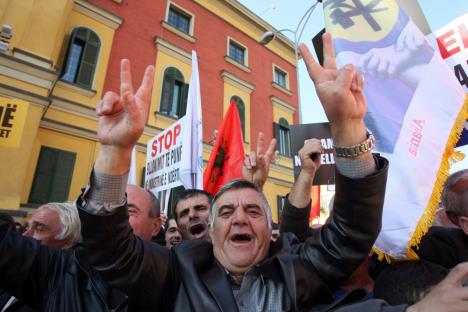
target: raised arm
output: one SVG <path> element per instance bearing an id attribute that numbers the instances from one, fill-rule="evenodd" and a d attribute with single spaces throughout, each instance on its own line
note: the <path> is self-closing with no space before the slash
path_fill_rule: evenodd
<path id="1" fill-rule="evenodd" d="M 381 158 L 374 158 L 369 150 L 348 158 L 336 157 L 336 191 L 334 209 L 331 220 L 318 233 L 307 240 L 298 251 L 304 259 L 308 259 L 326 283 L 332 287 L 344 281 L 364 259 L 370 250 L 380 230 L 382 210 L 384 199 L 388 162 Z M 337 70 L 330 35 L 324 34 L 324 67 L 320 66 L 313 58 L 306 45 L 301 44 L 300 48 L 310 76 L 314 83 L 318 95 L 330 123 L 332 135 L 335 147 L 351 148 L 367 141 L 368 136 L 364 123 L 364 118 L 366 111 L 366 101 L 363 91 L 363 77 L 356 72 L 353 65 L 347 65 Z"/>
<path id="2" fill-rule="evenodd" d="M 303 147 L 299 150 L 298 154 L 301 161 L 301 170 L 288 196 L 282 212 L 282 220 L 280 228 L 280 233 L 289 232 L 295 234 L 301 242 L 313 234 L 309 226 L 309 220 L 311 205 L 311 186 L 316 172 L 320 166 L 320 159 L 323 149 L 320 140 L 313 138 L 305 141 Z"/>
<path id="3" fill-rule="evenodd" d="M 164 297 L 163 292 L 170 289 L 169 284 L 178 282 L 171 274 L 170 255 L 167 249 L 153 243 L 144 241 L 134 236 L 128 220 L 125 192 L 131 159 L 131 152 L 142 133 L 148 117 L 153 82 L 154 70 L 152 66 L 147 67 L 140 86 L 136 92 L 133 91 L 130 64 L 129 60 L 121 60 L 121 81 L 120 94 L 108 91 L 95 109 L 99 117 L 98 138 L 101 145 L 91 176 L 89 185 L 77 201 L 80 212 L 84 249 L 83 256 L 87 257 L 96 271 L 111 285 L 124 289 L 134 301 L 145 302 L 149 305 L 163 306 Z M 148 280 L 155 281 L 148 284 Z"/>

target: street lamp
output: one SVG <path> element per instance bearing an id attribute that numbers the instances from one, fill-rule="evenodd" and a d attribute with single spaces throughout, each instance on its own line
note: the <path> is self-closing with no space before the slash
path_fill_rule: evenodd
<path id="1" fill-rule="evenodd" d="M 287 29 L 282 29 L 274 31 L 266 31 L 262 36 L 259 42 L 262 45 L 266 45 L 277 37 L 278 34 L 285 32 L 289 32 L 293 34 L 294 38 L 294 49 L 295 57 L 297 88 L 298 101 L 299 117 L 299 123 L 302 124 L 301 106 L 301 102 L 299 82 L 299 67 L 298 69 L 299 58 L 298 45 L 306 25 L 312 13 L 319 2 L 322 2 L 322 0 L 318 0 L 306 11 L 300 20 L 295 30 Z"/>

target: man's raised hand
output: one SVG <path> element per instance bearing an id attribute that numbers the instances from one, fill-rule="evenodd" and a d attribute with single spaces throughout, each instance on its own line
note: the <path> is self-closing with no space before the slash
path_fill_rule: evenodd
<path id="1" fill-rule="evenodd" d="M 265 183 L 268 176 L 269 170 L 270 162 L 274 160 L 275 155 L 274 154 L 276 143 L 276 139 L 272 139 L 266 151 L 264 152 L 265 141 L 263 132 L 259 132 L 257 139 L 257 147 L 256 151 L 257 152 L 253 151 L 245 158 L 243 168 L 243 178 L 254 183 L 259 187 L 262 188 Z"/>
<path id="2" fill-rule="evenodd" d="M 366 113 L 366 100 L 363 91 L 363 75 L 357 74 L 353 65 L 349 64 L 338 70 L 336 65 L 331 36 L 326 33 L 323 35 L 324 57 L 324 63 L 323 67 L 315 61 L 309 50 L 305 44 L 300 44 L 299 47 L 309 74 L 314 83 L 317 94 L 322 104 L 331 126 L 334 143 L 339 146 L 352 146 L 358 144 L 366 139 L 366 131 L 363 120 Z"/>
<path id="3" fill-rule="evenodd" d="M 98 132 L 98 137 L 101 147 L 94 168 L 98 172 L 113 175 L 120 175 L 125 173 L 129 170 L 132 148 L 137 142 L 143 131 L 148 118 L 148 114 L 151 100 L 152 89 L 154 77 L 154 66 L 148 66 L 145 71 L 141 84 L 136 93 L 134 93 L 133 88 L 130 64 L 130 60 L 124 59 L 121 62 L 121 77 L 120 94 L 113 92 L 106 92 L 103 98 L 96 108 L 96 111 L 99 117 Z"/>

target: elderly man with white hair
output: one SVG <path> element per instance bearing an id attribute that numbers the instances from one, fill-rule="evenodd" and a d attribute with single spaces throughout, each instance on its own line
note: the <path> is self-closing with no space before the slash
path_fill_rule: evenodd
<path id="1" fill-rule="evenodd" d="M 86 258 L 77 256 L 79 251 L 82 247 L 78 242 L 81 235 L 81 225 L 76 206 L 68 203 L 47 203 L 38 208 L 29 220 L 26 232 L 21 236 L 15 232 L 6 222 L 0 221 L 0 288 L 16 297 L 8 299 L 6 303 L 1 301 L 5 294 L 0 294 L 0 312 L 21 311 L 27 305 L 35 310 L 48 311 L 146 311 L 137 302 L 129 301 L 127 295 L 122 291 L 108 286 L 89 264 Z M 149 240 L 159 232 L 160 226 L 160 207 L 159 202 L 155 196 L 142 188 L 134 185 L 125 185 L 129 200 L 128 212 L 133 233 L 141 239 Z"/>

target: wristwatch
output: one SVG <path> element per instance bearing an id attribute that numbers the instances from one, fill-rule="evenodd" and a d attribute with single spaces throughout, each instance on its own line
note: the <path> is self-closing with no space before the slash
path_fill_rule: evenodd
<path id="1" fill-rule="evenodd" d="M 349 147 L 342 147 L 334 145 L 333 145 L 336 157 L 351 158 L 353 158 L 370 151 L 374 148 L 375 144 L 375 138 L 371 133 L 367 132 L 367 139 L 359 144 Z"/>

